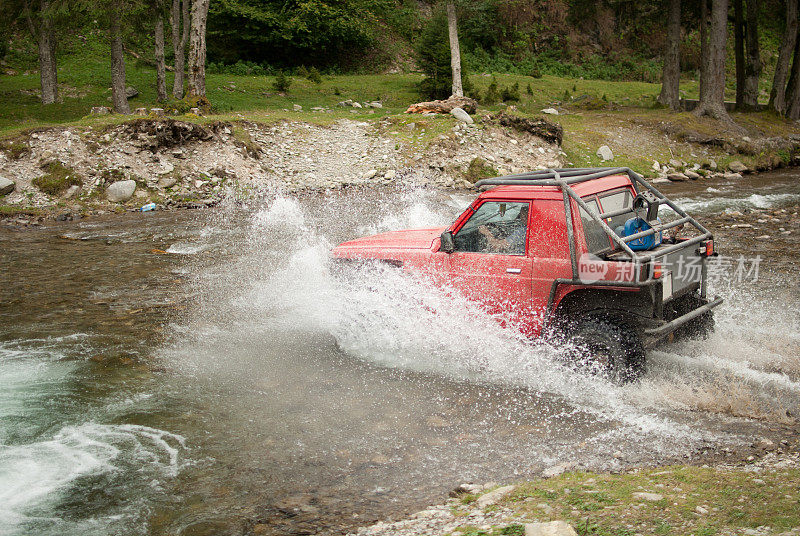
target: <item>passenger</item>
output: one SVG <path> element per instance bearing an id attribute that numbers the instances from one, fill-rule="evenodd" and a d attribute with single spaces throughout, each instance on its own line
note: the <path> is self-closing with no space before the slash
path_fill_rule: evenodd
<path id="1" fill-rule="evenodd" d="M 478 230 L 486 239 L 485 252 L 504 253 L 518 255 L 524 255 L 526 242 L 528 214 L 529 212 L 527 205 L 523 205 L 516 218 L 509 223 L 511 230 L 504 238 L 497 238 L 487 226 L 481 226 Z"/>

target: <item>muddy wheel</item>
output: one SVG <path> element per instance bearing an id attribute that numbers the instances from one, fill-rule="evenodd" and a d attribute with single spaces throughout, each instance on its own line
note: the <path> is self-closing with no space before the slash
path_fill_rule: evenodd
<path id="1" fill-rule="evenodd" d="M 580 370 L 599 375 L 619 384 L 635 381 L 645 372 L 645 354 L 641 340 L 634 329 L 622 321 L 602 317 L 590 316 L 574 322 L 567 330 L 567 341 L 570 348 L 569 352 L 572 363 Z"/>

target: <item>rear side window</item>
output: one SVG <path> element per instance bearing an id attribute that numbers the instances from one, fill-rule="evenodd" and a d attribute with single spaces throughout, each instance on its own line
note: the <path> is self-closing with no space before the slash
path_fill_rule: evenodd
<path id="1" fill-rule="evenodd" d="M 599 199 L 603 212 L 611 212 L 624 209 L 631 209 L 633 197 L 629 190 L 620 190 L 609 195 L 601 196 Z M 606 220 L 606 222 L 612 230 L 616 230 L 618 227 L 623 226 L 626 221 L 633 216 L 632 211 Z"/>
<path id="2" fill-rule="evenodd" d="M 580 211 L 583 228 L 589 253 L 595 254 L 608 249 L 610 245 L 610 240 L 608 236 L 599 224 L 594 220 L 590 216 L 582 207 Z M 601 214 L 597 200 L 593 198 L 584 199 L 585 203 L 588 205 L 592 213 L 596 215 Z"/>

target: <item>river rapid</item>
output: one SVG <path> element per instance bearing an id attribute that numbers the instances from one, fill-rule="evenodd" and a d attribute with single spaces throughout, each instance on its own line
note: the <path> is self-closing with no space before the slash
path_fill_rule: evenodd
<path id="1" fill-rule="evenodd" d="M 798 274 L 800 185 L 797 170 L 749 176 L 738 182 L 720 180 L 664 185 L 663 190 L 716 232 L 719 251 L 732 259 L 760 257 L 758 274 L 718 279 L 713 290 L 727 298 L 717 313 L 717 331 L 707 340 L 668 344 L 648 353 L 649 371 L 639 383 L 618 387 L 559 366 L 558 349 L 502 328 L 472 304 L 390 268 L 364 270 L 344 279 L 333 274 L 327 254 L 340 241 L 380 231 L 448 224 L 474 198 L 474 194 L 415 189 L 351 190 L 290 196 L 272 192 L 259 201 L 227 202 L 213 209 L 129 214 L 47 224 L 35 229 L 0 227 L 0 535 L 47 534 L 333 534 L 440 502 L 447 491 L 463 481 L 504 482 L 534 477 L 553 465 L 615 470 L 638 464 L 655 464 L 738 455 L 763 436 L 779 440 L 796 434 L 800 402 L 800 329 Z"/>

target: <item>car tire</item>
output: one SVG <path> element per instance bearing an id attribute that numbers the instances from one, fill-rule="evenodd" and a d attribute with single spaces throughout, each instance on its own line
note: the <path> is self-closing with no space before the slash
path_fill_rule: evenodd
<path id="1" fill-rule="evenodd" d="M 619 384 L 631 382 L 641 377 L 645 370 L 645 352 L 642 342 L 635 329 L 621 320 L 599 316 L 588 316 L 572 323 L 567 329 L 566 338 L 570 362 L 580 370 L 601 376 Z"/>

